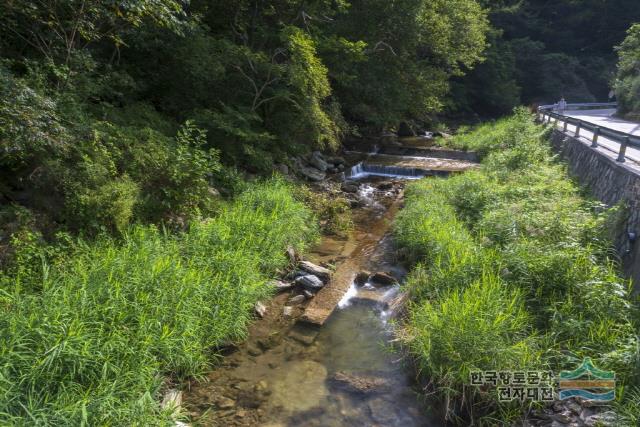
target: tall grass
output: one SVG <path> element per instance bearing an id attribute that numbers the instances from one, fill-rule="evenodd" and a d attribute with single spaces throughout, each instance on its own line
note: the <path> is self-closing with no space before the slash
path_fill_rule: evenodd
<path id="1" fill-rule="evenodd" d="M 216 218 L 196 223 L 184 235 L 169 235 L 153 227 L 133 227 L 119 242 L 104 237 L 96 242 L 77 242 L 71 255 L 51 267 L 43 257 L 41 268 L 20 270 L 37 277 L 4 277 L 0 297 L 0 424 L 93 425 L 159 425 L 169 420 L 158 407 L 158 395 L 163 379 L 170 376 L 181 378 L 201 375 L 212 360 L 217 346 L 243 337 L 255 302 L 270 293 L 265 283 L 269 276 L 286 264 L 285 249 L 289 244 L 301 251 L 316 235 L 315 221 L 310 211 L 293 197 L 293 189 L 280 180 L 253 186 L 222 210 Z M 32 283 L 30 287 L 11 286 L 17 282 Z"/>
<path id="2" fill-rule="evenodd" d="M 630 293 L 630 283 L 620 278 L 615 260 L 608 257 L 610 244 L 605 232 L 607 220 L 615 215 L 616 209 L 607 210 L 583 196 L 583 191 L 569 179 L 564 166 L 556 162 L 543 138 L 545 134 L 523 110 L 512 117 L 454 139 L 451 145 L 480 149 L 485 155 L 481 169 L 447 179 L 425 180 L 411 184 L 407 190 L 407 204 L 395 223 L 396 240 L 409 254 L 409 260 L 416 265 L 406 284 L 414 300 L 408 325 L 414 340 L 409 345 L 427 375 L 439 385 L 446 398 L 466 399 L 469 406 L 480 403 L 488 410 L 504 410 L 482 393 L 469 394 L 467 374 L 471 366 L 478 370 L 512 368 L 515 360 L 527 368 L 548 367 L 556 371 L 573 368 L 585 357 L 591 357 L 600 368 L 616 370 L 621 388 L 637 380 L 640 366 L 638 326 L 634 318 L 637 311 Z M 522 351 L 518 358 L 506 360 L 500 356 L 514 355 L 513 346 Z M 495 296 L 496 288 L 502 288 L 502 294 Z M 519 325 L 517 332 L 509 325 Z"/>

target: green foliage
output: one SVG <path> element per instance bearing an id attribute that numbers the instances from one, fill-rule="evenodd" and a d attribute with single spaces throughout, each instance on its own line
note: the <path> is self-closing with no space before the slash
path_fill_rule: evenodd
<path id="1" fill-rule="evenodd" d="M 337 77 L 353 74 L 353 78 L 332 80 L 332 85 L 347 118 L 360 125 L 378 130 L 385 127 L 394 126 L 400 121 L 407 118 L 423 119 L 425 115 L 440 110 L 447 90 L 449 78 L 474 65 L 481 60 L 488 24 L 485 12 L 472 0 L 442 1 L 406 0 L 398 2 L 357 0 L 351 2 L 349 14 L 338 15 L 333 31 L 339 37 L 354 41 L 359 39 L 367 44 L 365 50 L 342 52 Z M 333 64 L 335 59 L 327 58 L 328 63 Z"/>
<path id="2" fill-rule="evenodd" d="M 634 0 L 586 1 L 560 0 L 551 3 L 546 0 L 522 0 L 490 1 L 482 0 L 481 4 L 488 9 L 490 22 L 495 29 L 490 38 L 491 45 L 486 54 L 487 61 L 474 69 L 465 78 L 457 79 L 447 105 L 450 111 L 476 114 L 482 117 L 493 117 L 505 114 L 514 107 L 521 104 L 553 103 L 563 97 L 570 102 L 582 102 L 607 101 L 611 86 L 611 80 L 615 72 L 615 54 L 612 47 L 622 42 L 628 27 L 640 20 L 640 10 Z M 619 92 L 629 93 L 631 78 Z"/>
<path id="3" fill-rule="evenodd" d="M 583 198 L 581 189 L 568 179 L 565 168 L 555 162 L 542 138 L 543 132 L 526 112 L 520 110 L 513 116 L 452 139 L 449 144 L 460 147 L 471 145 L 485 155 L 481 169 L 445 179 L 421 181 L 408 186 L 406 206 L 396 219 L 395 232 L 398 243 L 416 265 L 406 285 L 414 300 L 408 327 L 417 343 L 409 343 L 427 376 L 442 384 L 446 399 L 457 398 L 469 405 L 500 412 L 501 419 L 511 416 L 513 408 L 491 404 L 496 395 L 488 396 L 479 391 L 464 392 L 470 366 L 467 362 L 494 350 L 509 355 L 512 344 L 522 351 L 522 361 L 557 371 L 574 367 L 585 357 L 592 357 L 598 365 L 615 371 L 620 385 L 627 386 L 637 379 L 637 370 L 640 365 L 639 340 L 630 284 L 622 279 L 614 262 L 607 258 L 610 241 L 606 236 L 606 221 L 614 219 L 616 209 L 610 212 Z M 505 364 L 507 370 L 514 365 L 495 354 L 471 366 L 480 369 L 496 368 L 494 360 Z M 523 328 L 501 337 L 502 326 L 490 329 L 493 319 L 519 325 Z M 438 316 L 447 317 L 447 322 L 439 323 Z M 449 358 L 441 356 L 448 348 Z M 497 307 L 490 301 L 501 301 Z"/>
<path id="4" fill-rule="evenodd" d="M 182 4 L 174 0 L 136 0 L 112 4 L 94 0 L 90 1 L 71 0 L 62 2 L 37 3 L 18 1 L 12 1 L 4 4 L 0 22 L 3 32 L 7 32 L 10 36 L 6 41 L 19 40 L 26 43 L 27 47 L 50 60 L 61 58 L 66 66 L 70 65 L 71 56 L 78 47 L 107 40 L 118 46 L 124 44 L 123 37 L 128 29 L 138 27 L 145 22 L 151 22 L 157 26 L 178 31 L 184 24 L 181 20 L 185 15 Z"/>
<path id="5" fill-rule="evenodd" d="M 321 104 L 331 93 L 331 88 L 327 77 L 328 71 L 317 55 L 313 39 L 300 29 L 295 27 L 288 27 L 283 33 L 290 54 L 289 83 L 299 94 L 299 103 L 302 111 L 306 118 L 305 122 L 313 124 L 310 135 L 319 147 L 330 147 L 335 149 L 339 142 L 340 132 L 335 123 L 323 109 Z"/>
<path id="6" fill-rule="evenodd" d="M 520 292 L 507 286 L 496 276 L 491 273 L 487 273 L 464 289 L 452 290 L 433 302 L 427 301 L 411 309 L 409 332 L 411 339 L 409 346 L 421 369 L 435 380 L 436 390 L 440 390 L 446 400 L 450 416 L 454 412 L 460 413 L 459 404 L 477 405 L 486 411 L 487 407 L 480 404 L 493 406 L 496 395 L 478 388 L 460 386 L 468 383 L 472 370 L 521 370 L 544 369 L 539 339 L 532 332 L 530 315 L 526 312 Z M 502 422 L 510 421 L 502 418 Z"/>
<path id="7" fill-rule="evenodd" d="M 314 192 L 307 187 L 303 186 L 298 189 L 297 197 L 307 205 L 316 215 L 319 221 L 322 231 L 327 234 L 342 236 L 346 236 L 353 227 L 353 223 L 351 215 L 351 210 L 348 202 L 339 191 L 323 193 Z"/>
<path id="8" fill-rule="evenodd" d="M 635 388 L 624 390 L 625 396 L 623 403 L 619 403 L 615 408 L 616 412 L 620 417 L 618 421 L 621 426 L 628 427 L 637 426 L 640 422 L 640 388 Z"/>
<path id="9" fill-rule="evenodd" d="M 132 220 L 134 207 L 138 201 L 139 193 L 139 187 L 125 174 L 120 178 L 107 181 L 96 188 L 80 188 L 69 202 L 69 209 L 73 211 L 69 216 L 80 221 L 85 230 L 94 230 L 102 228 L 106 231 L 124 232 Z"/>
<path id="10" fill-rule="evenodd" d="M 216 347 L 243 337 L 255 301 L 268 296 L 267 278 L 288 262 L 284 249 L 290 245 L 301 251 L 317 235 L 310 211 L 293 197 L 293 188 L 281 181 L 275 180 L 253 186 L 222 210 L 216 218 L 194 223 L 187 233 L 177 236 L 164 234 L 154 227 L 137 226 L 127 230 L 120 243 L 104 236 L 95 242 L 77 241 L 62 262 L 54 263 L 34 236 L 21 236 L 17 254 L 17 269 L 3 273 L 0 294 L 0 338 L 1 394 L 6 397 L 0 401 L 0 418 L 4 425 L 26 423 L 57 425 L 158 425 L 169 421 L 168 415 L 159 411 L 158 396 L 163 376 L 174 375 L 180 378 L 200 375 L 207 368 Z"/>
<path id="11" fill-rule="evenodd" d="M 14 169 L 21 166 L 31 158 L 36 157 L 41 157 L 54 150 L 62 150 L 66 141 L 65 129 L 57 112 L 55 102 L 51 99 L 36 92 L 20 80 L 15 78 L 6 68 L 0 64 L 0 163 L 3 167 Z"/>
<path id="12" fill-rule="evenodd" d="M 621 114 L 633 116 L 634 118 L 640 117 L 640 72 L 639 68 L 640 60 L 640 24 L 634 24 L 628 31 L 627 36 L 620 46 L 617 47 L 619 59 L 617 74 L 614 85 L 619 105 L 618 107 Z"/>

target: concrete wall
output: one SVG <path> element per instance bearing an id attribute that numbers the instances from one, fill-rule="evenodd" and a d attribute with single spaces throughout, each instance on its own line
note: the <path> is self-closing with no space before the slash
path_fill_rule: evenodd
<path id="1" fill-rule="evenodd" d="M 552 135 L 552 146 L 568 164 L 570 173 L 576 177 L 580 183 L 589 188 L 593 196 L 607 205 L 612 206 L 622 201 L 628 206 L 625 216 L 617 228 L 614 242 L 622 264 L 624 274 L 633 279 L 636 290 L 640 290 L 640 169 L 636 170 L 623 163 L 616 162 L 615 155 L 601 148 L 597 149 L 591 148 L 589 142 L 566 135 L 559 130 L 555 130 Z M 638 241 L 630 248 L 628 233 L 633 231 L 638 237 Z"/>

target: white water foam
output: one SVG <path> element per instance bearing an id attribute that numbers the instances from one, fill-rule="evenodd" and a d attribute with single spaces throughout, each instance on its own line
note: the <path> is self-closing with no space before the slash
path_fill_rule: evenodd
<path id="1" fill-rule="evenodd" d="M 339 309 L 343 309 L 349 307 L 351 304 L 351 299 L 357 295 L 358 291 L 357 287 L 354 282 L 351 285 L 340 301 L 339 300 L 338 307 Z"/>

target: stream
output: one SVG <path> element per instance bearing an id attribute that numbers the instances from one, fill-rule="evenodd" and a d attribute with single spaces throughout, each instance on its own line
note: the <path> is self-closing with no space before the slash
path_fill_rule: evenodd
<path id="1" fill-rule="evenodd" d="M 216 426 L 400 426 L 444 426 L 437 409 L 429 406 L 420 396 L 414 367 L 410 366 L 410 360 L 393 345 L 393 313 L 390 304 L 399 293 L 399 285 L 375 286 L 369 283 L 357 287 L 352 280 L 359 271 L 385 271 L 402 280 L 406 273 L 397 259 L 389 231 L 391 223 L 401 204 L 405 178 L 416 178 L 415 167 L 403 177 L 392 176 L 401 170 L 393 166 L 393 170 L 376 175 L 377 168 L 370 168 L 356 182 L 362 206 L 353 209 L 354 229 L 346 239 L 325 236 L 307 257 L 312 263 L 336 265 L 336 274 L 349 277 L 350 285 L 337 306 L 321 328 L 296 321 L 305 309 L 298 305 L 286 307 L 295 291 L 282 293 L 266 304 L 266 315 L 251 326 L 248 339 L 237 348 L 229 351 L 216 369 L 207 375 L 207 381 L 193 382 L 186 393 L 184 404 L 193 425 Z"/>

